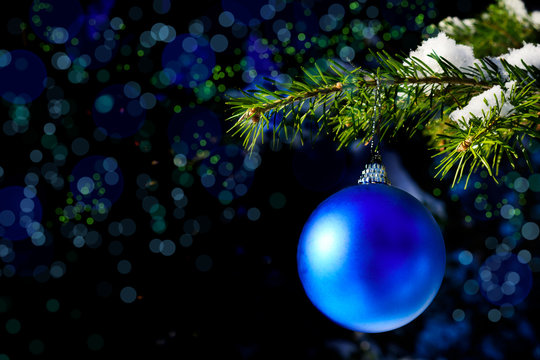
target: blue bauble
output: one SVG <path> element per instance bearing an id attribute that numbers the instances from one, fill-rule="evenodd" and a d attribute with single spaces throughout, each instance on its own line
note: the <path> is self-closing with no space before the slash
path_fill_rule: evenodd
<path id="1" fill-rule="evenodd" d="M 410 194 L 386 184 L 369 184 L 349 187 L 331 196 L 319 205 L 311 215 L 303 228 L 298 247 L 297 258 L 299 276 L 306 293 L 314 305 L 329 318 L 342 326 L 356 331 L 372 333 L 392 330 L 407 324 L 421 314 L 431 303 L 441 284 L 445 270 L 445 247 L 440 228 L 428 210 Z"/>

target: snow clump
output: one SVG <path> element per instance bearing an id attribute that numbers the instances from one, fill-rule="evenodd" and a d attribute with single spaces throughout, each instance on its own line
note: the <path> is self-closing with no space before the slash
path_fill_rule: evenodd
<path id="1" fill-rule="evenodd" d="M 452 33 L 455 27 L 463 29 L 473 33 L 475 32 L 475 28 L 476 20 L 470 18 L 464 19 L 460 19 L 457 17 L 448 17 L 439 22 L 438 27 L 442 32 L 448 33 Z"/>
<path id="2" fill-rule="evenodd" d="M 442 73 L 443 70 L 437 61 L 429 55 L 436 53 L 439 57 L 443 57 L 462 71 L 466 70 L 467 67 L 472 66 L 475 60 L 472 47 L 464 45 L 457 44 L 455 40 L 448 37 L 444 32 L 440 32 L 437 36 L 423 41 L 420 46 L 409 54 L 409 58 L 417 58 L 427 65 L 432 70 L 437 73 Z M 423 77 L 420 73 L 418 77 Z"/>
<path id="3" fill-rule="evenodd" d="M 522 21 L 528 19 L 529 19 L 529 15 L 522 0 L 501 0 L 503 7 L 507 9 L 509 12 L 514 14 L 518 20 Z"/>
<path id="4" fill-rule="evenodd" d="M 540 30 L 540 11 L 533 11 L 531 14 L 531 15 L 530 19 L 535 29 Z"/>
<path id="5" fill-rule="evenodd" d="M 533 66 L 540 69 L 540 45 L 538 44 L 524 43 L 523 47 L 519 49 L 512 49 L 506 54 L 499 56 L 500 59 L 506 60 L 509 64 L 525 69 L 524 64 L 523 66 L 522 61 L 529 66 Z"/>
<path id="6" fill-rule="evenodd" d="M 515 81 L 506 82 L 504 90 L 498 85 L 497 85 L 476 96 L 472 97 L 468 104 L 462 109 L 456 110 L 449 114 L 449 118 L 456 123 L 463 129 L 467 128 L 470 120 L 474 117 L 479 118 L 487 117 L 490 112 L 497 111 L 500 117 L 506 117 L 512 113 L 515 107 L 510 102 L 511 94 L 516 83 Z"/>

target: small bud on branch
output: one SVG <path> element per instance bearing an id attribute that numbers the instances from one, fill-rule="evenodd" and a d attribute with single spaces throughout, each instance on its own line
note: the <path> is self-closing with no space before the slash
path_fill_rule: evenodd
<path id="1" fill-rule="evenodd" d="M 470 147 L 472 143 L 472 138 L 467 138 L 467 139 L 460 143 L 457 148 L 456 151 L 459 152 L 463 152 L 467 151 Z"/>

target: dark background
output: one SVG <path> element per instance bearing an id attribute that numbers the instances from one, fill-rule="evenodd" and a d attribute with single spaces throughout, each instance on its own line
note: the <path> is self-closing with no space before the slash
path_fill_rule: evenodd
<path id="1" fill-rule="evenodd" d="M 302 226 L 313 209 L 327 196 L 355 182 L 367 158 L 362 146 L 337 152 L 329 140 L 310 141 L 303 147 L 289 140 L 273 149 L 268 141 L 256 148 L 250 169 L 243 166 L 247 154 L 241 150 L 241 140 L 228 134 L 230 109 L 224 104 L 227 93 L 250 86 L 242 75 L 255 68 L 259 75 L 251 84 L 263 81 L 261 76 L 271 76 L 269 69 L 299 77 L 300 66 L 312 66 L 309 60 L 339 56 L 330 53 L 345 44 L 357 50 L 353 65 L 373 67 L 366 49 L 376 47 L 378 40 L 389 53 L 409 53 L 428 33 L 426 27 L 448 16 L 471 17 L 485 9 L 489 1 L 419 1 L 402 2 L 366 1 L 354 12 L 346 1 L 336 1 L 346 12 L 331 31 L 323 31 L 318 24 L 334 1 L 290 1 L 270 20 L 262 21 L 257 11 L 266 1 L 195 1 L 80 1 L 88 20 L 97 14 L 108 21 L 120 16 L 124 23 L 111 58 L 84 68 L 88 78 L 80 83 L 72 81 L 77 66 L 61 71 L 51 64 L 54 53 L 66 51 L 67 45 L 50 43 L 40 38 L 29 24 L 32 1 L 10 2 L 10 10 L 2 11 L 2 49 L 29 49 L 43 60 L 50 82 L 39 98 L 25 105 L 30 113 L 27 129 L 15 134 L 5 130 L 0 136 L 0 187 L 24 185 L 27 174 L 36 173 L 40 180 L 36 186 L 43 210 L 42 223 L 46 231 L 46 243 L 37 247 L 28 239 L 6 243 L 16 256 L 0 260 L 0 359 L 107 358 L 146 355 L 153 359 L 196 359 L 219 358 L 250 359 L 337 359 L 452 358 L 469 359 L 540 358 L 538 335 L 538 240 L 526 240 L 521 236 L 524 223 L 540 221 L 534 177 L 526 167 L 506 170 L 499 185 L 479 172 L 465 191 L 462 183 L 452 190 L 448 180 L 434 180 L 434 162 L 423 137 L 399 138 L 383 146 L 383 154 L 398 161 L 387 167 L 394 183 L 409 189 L 423 189 L 423 199 L 444 209 L 437 213 L 447 246 L 447 272 L 438 295 L 425 313 L 408 325 L 386 334 L 361 334 L 339 327 L 319 313 L 305 296 L 296 272 L 296 245 Z M 225 51 L 215 53 L 215 65 L 232 68 L 231 76 L 213 77 L 211 61 L 205 59 L 210 76 L 195 80 L 196 87 L 157 84 L 165 41 L 148 48 L 141 45 L 141 34 L 159 22 L 174 27 L 177 35 L 188 33 L 194 21 L 203 22 L 206 39 L 222 33 L 229 41 Z M 117 160 L 125 181 L 121 195 L 105 214 L 89 224 L 86 217 L 64 221 L 59 218 L 67 211 L 72 170 L 82 158 L 94 155 L 111 156 Z M 482 263 L 498 249 L 495 244 L 510 244 L 512 253 L 528 250 L 533 277 L 532 290 L 524 301 L 508 308 L 492 304 L 478 292 L 470 295 L 463 290 L 467 280 L 476 279 Z M 96 99 L 106 86 L 136 81 L 144 93 L 154 94 L 157 105 L 147 110 L 143 126 L 137 133 L 119 138 L 100 135 L 93 120 Z M 236 153 L 229 158 L 248 190 L 243 196 L 235 192 L 230 202 L 217 196 L 225 179 L 218 177 L 214 186 L 206 186 L 201 175 L 209 166 L 208 159 L 226 145 Z M 193 150 L 185 152 L 187 164 L 179 168 L 173 159 L 179 152 L 169 142 L 171 123 L 184 130 L 192 119 L 204 121 L 197 131 L 213 134 L 206 146 L 186 140 Z M 354 19 L 369 21 L 368 6 L 376 7 L 382 31 L 370 41 L 358 36 L 341 36 Z M 232 11 L 249 10 L 244 30 L 236 32 L 219 24 L 219 15 L 233 3 Z M 293 42 L 283 45 L 272 26 L 278 18 L 294 24 L 304 20 L 304 30 L 291 29 Z M 56 142 L 68 149 L 65 158 L 54 158 L 54 149 L 44 145 L 44 124 L 53 122 L 56 127 Z M 96 232 L 100 240 L 76 247 L 73 226 L 83 224 L 87 232 Z M 299 33 L 328 40 L 328 46 L 313 45 L 303 54 L 304 42 L 293 39 Z M 506 203 L 521 211 L 509 220 L 495 213 L 486 218 L 486 209 L 499 209 Z M 70 109 L 56 119 L 50 115 L 51 99 L 67 100 Z M 258 53 L 269 53 L 267 60 L 256 56 L 255 39 L 267 39 L 273 46 Z M 2 123 L 12 120 L 15 105 L 2 99 Z M 530 180 L 530 189 L 520 194 L 514 190 L 514 181 L 521 176 Z M 54 186 L 45 174 L 50 165 L 65 184 Z M 72 145 L 79 137 L 88 141 L 88 151 L 79 155 Z M 170 193 L 176 188 L 184 189 L 184 201 L 176 204 Z M 381 34 L 404 26 L 403 34 L 385 40 Z M 540 163 L 533 140 L 529 143 L 536 172 Z M 114 231 L 117 223 L 127 219 L 126 236 Z M 38 162 L 31 159 L 30 152 L 38 148 L 44 157 Z M 211 96 L 200 95 L 205 85 L 215 90 Z M 456 320 L 455 309 L 465 312 L 463 320 Z M 472 262 L 462 261 L 466 250 L 473 256 Z M 145 201 L 161 205 L 149 212 Z M 206 119 L 212 110 L 218 123 Z M 425 14 L 424 21 L 414 22 L 418 14 Z M 129 272 L 117 264 L 131 264 Z M 527 1 L 529 11 L 539 7 Z M 195 157 L 195 150 L 208 150 Z M 480 200 L 491 205 L 475 206 Z M 167 224 L 162 228 L 155 227 L 156 222 Z"/>

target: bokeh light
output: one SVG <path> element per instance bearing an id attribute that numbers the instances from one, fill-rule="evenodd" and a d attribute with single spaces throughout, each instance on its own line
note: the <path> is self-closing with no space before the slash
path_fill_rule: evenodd
<path id="1" fill-rule="evenodd" d="M 87 6 L 86 11 L 83 18 L 81 31 L 78 36 L 66 43 L 66 52 L 72 60 L 74 64 L 69 74 L 69 80 L 73 83 L 86 83 L 88 80 L 88 74 L 87 70 L 101 68 L 111 61 L 118 51 L 118 40 L 117 33 L 124 28 L 121 18 L 116 18 L 110 19 L 109 14 L 114 4 L 114 1 L 101 1 Z"/>
<path id="2" fill-rule="evenodd" d="M 501 164 L 501 184 L 492 183 L 486 171 L 471 175 L 468 188 L 433 182 L 418 158 L 425 147 L 417 137 L 384 145 L 398 153 L 421 188 L 445 205 L 440 222 L 449 246 L 449 265 L 438 297 L 422 318 L 409 328 L 381 337 L 345 333 L 311 311 L 300 297 L 294 259 L 289 257 L 302 223 L 321 198 L 355 182 L 367 156 L 363 143 L 337 152 L 332 140 L 315 137 L 321 128 L 308 116 L 301 127 L 306 137 L 302 143 L 290 126 L 273 137 L 274 123 L 263 130 L 263 140 L 247 152 L 230 129 L 228 100 L 260 86 L 273 90 L 286 90 L 293 81 L 306 79 L 301 69 L 329 71 L 329 59 L 347 68 L 378 66 L 371 51 L 407 52 L 438 31 L 434 25 L 446 15 L 467 17 L 482 10 L 479 3 L 461 0 L 451 5 L 431 0 L 347 1 L 228 0 L 188 3 L 166 0 L 127 2 L 112 0 L 34 0 L 11 3 L 2 13 L 3 43 L 0 53 L 0 101 L 4 107 L 0 165 L 0 313 L 5 340 L 0 350 L 0 360 L 33 357 L 53 358 L 64 356 L 66 344 L 91 357 L 107 358 L 110 354 L 137 355 L 149 352 L 159 359 L 174 353 L 181 357 L 278 358 L 285 354 L 299 358 L 309 355 L 327 358 L 471 358 L 540 357 L 534 306 L 538 295 L 534 286 L 527 291 L 527 279 L 540 271 L 538 250 L 540 215 L 540 144 L 526 137 L 522 144 L 531 150 L 532 174 L 524 168 L 508 169 Z M 222 332 L 214 324 L 230 324 L 230 331 Z"/>
<path id="3" fill-rule="evenodd" d="M 211 77 L 212 70 L 215 65 L 215 55 L 207 38 L 200 31 L 194 34 L 180 34 L 172 41 L 167 44 L 163 51 L 161 61 L 163 67 L 161 81 L 166 85 L 170 85 L 174 84 L 193 89 Z"/>
<path id="4" fill-rule="evenodd" d="M 263 11 L 263 8 L 265 8 L 265 13 L 270 12 L 272 8 L 276 11 L 274 6 L 270 4 L 265 4 L 265 1 L 257 0 L 253 1 L 249 0 L 221 0 L 222 9 L 232 14 L 236 20 L 241 22 L 245 24 L 252 24 L 260 21 L 260 16 Z"/>
<path id="5" fill-rule="evenodd" d="M 172 117 L 168 126 L 168 136 L 171 147 L 176 154 L 183 156 L 190 160 L 196 159 L 200 160 L 208 157 L 212 149 L 219 145 L 222 135 L 222 130 L 221 123 L 217 115 L 209 110 L 201 108 L 188 109 Z M 182 160 L 177 166 L 185 166 Z"/>
<path id="6" fill-rule="evenodd" d="M 98 213 L 107 213 L 112 204 L 117 201 L 123 191 L 124 181 L 122 172 L 115 158 L 102 156 L 91 156 L 83 159 L 77 163 L 73 169 L 69 179 L 69 183 L 72 196 L 71 203 L 75 206 L 71 206 L 70 211 L 74 217 L 78 213 L 94 210 Z M 64 214 L 63 217 L 72 218 L 68 214 Z"/>
<path id="7" fill-rule="evenodd" d="M 30 25 L 38 37 L 50 43 L 57 44 L 64 44 L 70 40 L 78 34 L 83 24 L 85 17 L 83 9 L 78 0 L 49 0 L 45 1 L 33 0 L 29 11 Z"/>
<path id="8" fill-rule="evenodd" d="M 0 96 L 7 101 L 16 104 L 26 104 L 37 98 L 41 94 L 45 88 L 45 81 L 47 74 L 46 68 L 42 60 L 35 53 L 25 50 L 14 50 L 10 51 L 4 50 L 0 50 L 0 76 L 3 80 L 0 84 Z"/>
<path id="9" fill-rule="evenodd" d="M 132 303 L 136 300 L 137 294 L 136 290 L 133 287 L 129 286 L 125 286 L 120 292 L 120 297 L 123 302 L 128 303 Z"/>
<path id="10" fill-rule="evenodd" d="M 113 138 L 124 138 L 135 134 L 142 126 L 146 117 L 146 108 L 154 107 L 149 104 L 152 100 L 139 97 L 140 89 L 137 93 L 137 84 L 129 83 L 125 85 L 116 84 L 109 86 L 98 94 L 95 100 L 92 113 L 94 122 L 101 132 Z"/>
<path id="11" fill-rule="evenodd" d="M 254 170 L 260 165 L 256 154 L 247 155 L 238 145 L 232 145 L 221 146 L 211 151 L 208 157 L 204 159 L 198 169 L 198 173 L 202 186 L 213 195 L 217 197 L 222 204 L 229 204 L 234 199 L 246 195 L 252 183 L 254 175 Z"/>
<path id="12" fill-rule="evenodd" d="M 532 273 L 530 269 L 527 265 L 520 262 L 517 256 L 511 253 L 504 253 L 490 256 L 479 269 L 478 272 L 481 294 L 490 302 L 497 305 L 509 303 L 515 305 L 520 303 L 526 298 L 530 291 L 532 286 Z M 500 315 L 492 315 L 490 319 L 500 319 Z"/>
<path id="13" fill-rule="evenodd" d="M 0 189 L 0 199 L 3 199 L 0 203 L 0 237 L 11 240 L 21 240 L 34 235 L 40 229 L 40 223 L 42 215 L 42 208 L 34 187 L 9 186 Z"/>

